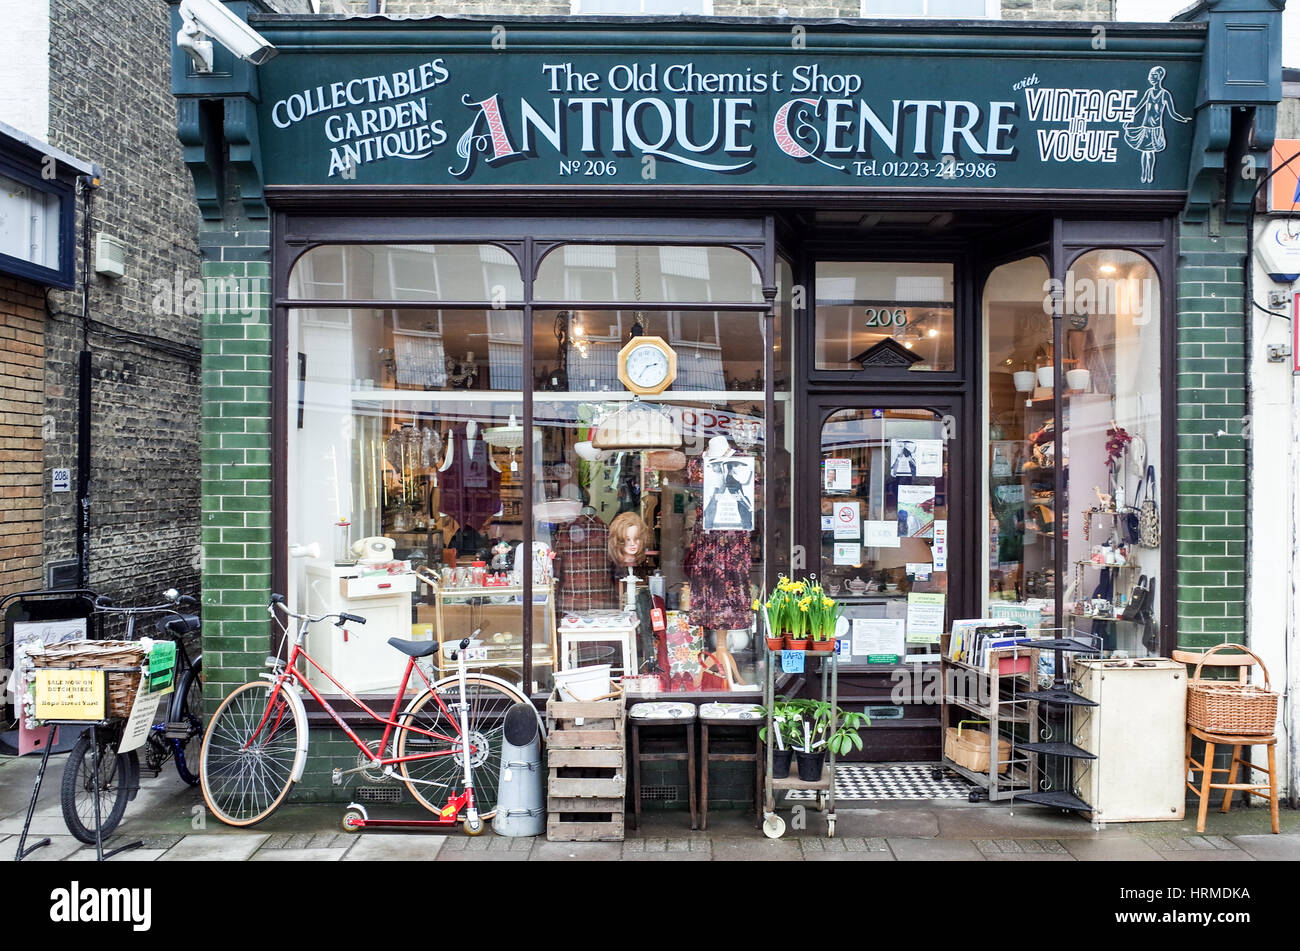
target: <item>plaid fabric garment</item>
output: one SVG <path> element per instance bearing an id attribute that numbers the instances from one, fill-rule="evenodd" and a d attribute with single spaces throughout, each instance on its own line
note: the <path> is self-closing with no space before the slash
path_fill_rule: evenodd
<path id="1" fill-rule="evenodd" d="M 608 527 L 595 516 L 585 515 L 559 529 L 554 543 L 555 557 L 554 567 L 558 578 L 557 589 L 559 610 L 564 611 L 580 611 L 598 609 L 612 609 L 618 607 L 617 594 L 611 574 L 611 567 L 607 550 Z"/>

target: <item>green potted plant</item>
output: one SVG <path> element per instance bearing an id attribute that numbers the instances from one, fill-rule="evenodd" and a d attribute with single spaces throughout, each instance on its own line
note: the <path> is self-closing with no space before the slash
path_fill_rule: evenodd
<path id="1" fill-rule="evenodd" d="M 813 639 L 812 650 L 820 652 L 831 652 L 835 650 L 835 637 L 837 626 L 843 610 L 842 606 L 834 599 L 826 595 L 819 584 L 811 586 L 809 610 L 810 622 L 810 631 Z"/>
<path id="2" fill-rule="evenodd" d="M 751 607 L 757 612 L 761 611 L 766 622 L 766 640 L 768 648 L 773 651 L 779 651 L 783 647 L 787 606 L 789 594 L 783 587 L 789 580 L 781 576 L 777 588 L 771 592 L 765 601 L 755 600 Z"/>
<path id="3" fill-rule="evenodd" d="M 770 713 L 775 730 L 773 737 L 774 745 L 772 775 L 775 779 L 785 778 L 789 775 L 792 759 L 794 755 L 794 744 L 802 740 L 803 730 L 803 716 L 807 709 L 808 701 L 794 700 L 782 696 L 776 698 Z M 767 726 L 760 728 L 759 735 L 764 742 L 767 738 Z M 768 715 L 769 711 L 763 710 L 764 716 Z"/>
<path id="4" fill-rule="evenodd" d="M 808 650 L 810 646 L 810 610 L 812 601 L 809 582 L 784 580 L 778 587 L 787 596 L 784 602 L 783 617 L 786 629 L 784 648 L 788 650 Z"/>

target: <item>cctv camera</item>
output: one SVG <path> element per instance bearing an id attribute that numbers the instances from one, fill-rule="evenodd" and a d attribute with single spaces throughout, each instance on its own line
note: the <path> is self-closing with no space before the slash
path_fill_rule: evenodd
<path id="1" fill-rule="evenodd" d="M 177 37 L 177 44 L 189 54 L 197 72 L 207 73 L 212 71 L 212 37 L 237 56 L 256 65 L 264 63 L 278 52 L 275 47 L 217 0 L 181 0 L 179 11 L 183 22 Z"/>

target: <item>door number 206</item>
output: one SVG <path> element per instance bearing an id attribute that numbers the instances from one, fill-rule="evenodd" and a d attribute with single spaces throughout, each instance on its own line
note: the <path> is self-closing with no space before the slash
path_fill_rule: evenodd
<path id="1" fill-rule="evenodd" d="M 907 322 L 906 310 L 902 308 L 889 309 L 885 308 L 865 308 L 865 327 L 904 327 Z"/>

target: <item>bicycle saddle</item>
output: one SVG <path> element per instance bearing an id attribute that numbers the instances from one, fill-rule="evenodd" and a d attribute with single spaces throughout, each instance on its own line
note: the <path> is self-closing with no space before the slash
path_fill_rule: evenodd
<path id="1" fill-rule="evenodd" d="M 387 643 L 408 656 L 418 658 L 428 656 L 437 652 L 440 646 L 437 641 L 412 641 L 393 637 L 388 639 Z"/>
<path id="2" fill-rule="evenodd" d="M 199 631 L 201 627 L 200 617 L 196 615 L 183 615 L 179 617 L 169 617 L 159 621 L 157 627 L 160 632 L 174 636 L 178 636 Z"/>

